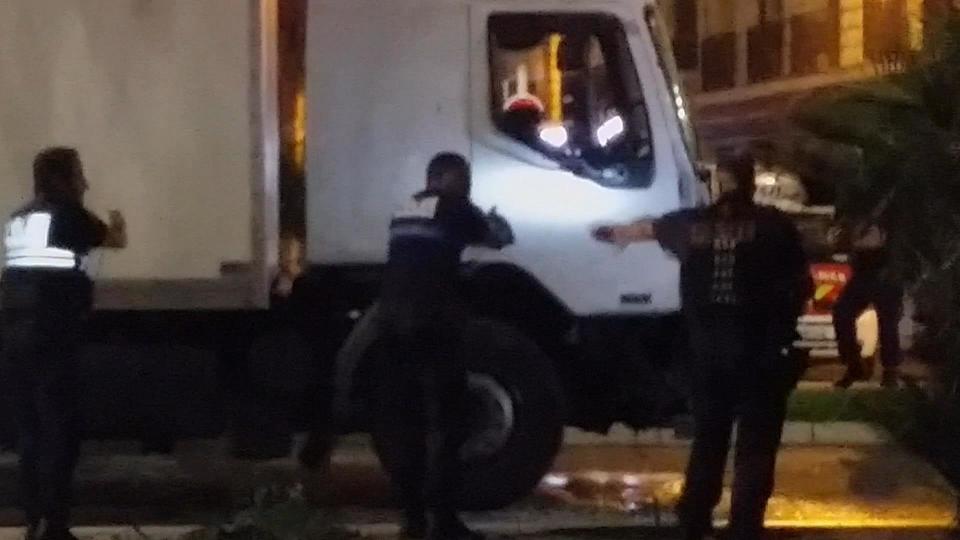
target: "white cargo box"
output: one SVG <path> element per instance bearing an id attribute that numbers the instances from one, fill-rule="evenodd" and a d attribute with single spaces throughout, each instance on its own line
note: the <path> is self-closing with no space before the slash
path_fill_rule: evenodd
<path id="1" fill-rule="evenodd" d="M 276 0 L 14 0 L 0 3 L 0 211 L 6 215 L 30 199 L 32 186 L 31 160 L 38 150 L 51 145 L 74 146 L 81 152 L 91 185 L 86 204 L 101 215 L 111 208 L 123 210 L 129 225 L 130 248 L 93 257 L 93 271 L 99 285 L 99 307 L 126 309 L 238 308 L 266 305 L 268 275 L 276 250 L 276 82 L 275 67 Z"/>

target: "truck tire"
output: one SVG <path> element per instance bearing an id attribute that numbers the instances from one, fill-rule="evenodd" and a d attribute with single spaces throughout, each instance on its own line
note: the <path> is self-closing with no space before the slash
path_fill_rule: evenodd
<path id="1" fill-rule="evenodd" d="M 514 327 L 498 321 L 479 319 L 468 323 L 464 337 L 463 352 L 467 366 L 470 400 L 469 437 L 460 451 L 461 473 L 458 507 L 465 510 L 491 510 L 505 507 L 529 494 L 548 471 L 561 445 L 565 417 L 563 393 L 553 365 L 535 344 Z M 378 412 L 373 422 L 372 432 L 375 448 L 387 472 L 393 474 L 398 468 L 402 449 L 398 443 L 403 437 L 399 423 L 391 420 L 389 412 Z M 377 370 L 386 374 L 390 370 Z"/>
<path id="2" fill-rule="evenodd" d="M 332 414 L 335 431 L 350 432 L 356 427 L 368 422 L 368 407 L 375 383 L 371 380 L 377 368 L 376 364 L 382 361 L 378 345 L 381 326 L 378 304 L 373 304 L 360 318 L 338 351 L 334 361 Z"/>

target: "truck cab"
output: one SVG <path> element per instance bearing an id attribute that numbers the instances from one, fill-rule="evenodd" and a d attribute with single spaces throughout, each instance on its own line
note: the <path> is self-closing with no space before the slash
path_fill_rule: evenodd
<path id="1" fill-rule="evenodd" d="M 307 258 L 311 267 L 304 290 L 325 290 L 324 298 L 336 298 L 344 317 L 357 321 L 335 361 L 339 388 L 350 388 L 355 399 L 346 404 L 347 430 L 371 429 L 387 468 L 391 469 L 391 432 L 380 433 L 368 390 L 390 352 L 377 349 L 376 277 L 385 263 L 389 216 L 421 187 L 429 158 L 440 151 L 460 152 L 473 163 L 473 200 L 484 209 L 495 208 L 513 227 L 516 243 L 503 251 L 472 249 L 466 252 L 463 285 L 474 314 L 464 344 L 475 407 L 471 439 L 463 450 L 467 468 L 462 504 L 476 508 L 497 507 L 525 494 L 541 478 L 559 448 L 564 424 L 603 432 L 617 421 L 639 428 L 659 423 L 684 407 L 683 389 L 675 376 L 685 343 L 679 318 L 679 263 L 651 242 L 621 250 L 594 241 L 589 233 L 594 226 L 657 216 L 705 202 L 707 193 L 696 172 L 697 146 L 689 106 L 674 64 L 669 39 L 654 0 L 355 0 L 313 0 L 309 6 L 306 58 L 307 116 Z"/>

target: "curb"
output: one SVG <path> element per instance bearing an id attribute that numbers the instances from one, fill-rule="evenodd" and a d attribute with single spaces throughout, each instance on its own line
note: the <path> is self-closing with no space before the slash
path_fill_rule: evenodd
<path id="1" fill-rule="evenodd" d="M 115 525 L 109 526 L 80 526 L 70 528 L 74 535 L 83 540 L 108 540 L 202 540 L 209 537 L 207 528 L 197 525 L 167 526 L 148 526 L 138 527 Z M 22 540 L 26 530 L 21 527 L 0 527 L 0 540 Z"/>
<path id="2" fill-rule="evenodd" d="M 789 421 L 784 424 L 782 446 L 852 446 L 857 447 L 895 445 L 893 437 L 881 427 L 863 422 L 833 422 L 819 423 Z M 614 424 L 606 434 L 593 433 L 570 427 L 564 429 L 563 447 L 669 447 L 682 448 L 690 446 L 692 440 L 688 437 L 678 436 L 673 428 L 654 428 L 637 431 L 623 424 Z M 368 436 L 355 434 L 343 438 L 337 446 L 340 451 L 333 454 L 333 462 L 340 465 L 377 463 L 377 459 L 373 452 L 372 444 Z M 82 455 L 97 456 L 128 455 L 140 456 L 139 442 L 118 441 L 84 443 Z M 224 453 L 223 441 L 203 439 L 179 442 L 173 455 L 174 459 L 186 459 L 186 456 L 195 455 L 203 458 Z M 298 440 L 291 455 L 293 458 L 302 441 Z M 16 460 L 11 453 L 5 457 L 10 460 Z"/>
<path id="3" fill-rule="evenodd" d="M 838 422 L 816 423 L 788 421 L 784 426 L 782 441 L 783 446 L 885 446 L 894 444 L 893 438 L 881 427 L 862 422 Z M 566 428 L 564 435 L 564 445 L 572 447 L 591 446 L 636 446 L 687 447 L 693 442 L 688 438 L 678 437 L 673 428 L 658 428 L 636 431 L 622 424 L 615 424 L 606 435 L 585 432 L 577 428 Z"/>

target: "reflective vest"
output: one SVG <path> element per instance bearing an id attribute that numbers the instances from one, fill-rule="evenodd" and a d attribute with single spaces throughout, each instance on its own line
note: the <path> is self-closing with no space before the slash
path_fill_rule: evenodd
<path id="1" fill-rule="evenodd" d="M 49 246 L 52 221 L 52 214 L 45 211 L 36 211 L 13 217 L 6 225 L 4 238 L 5 252 L 5 268 L 79 270 L 82 266 L 82 258 L 72 251 L 67 249 Z"/>

